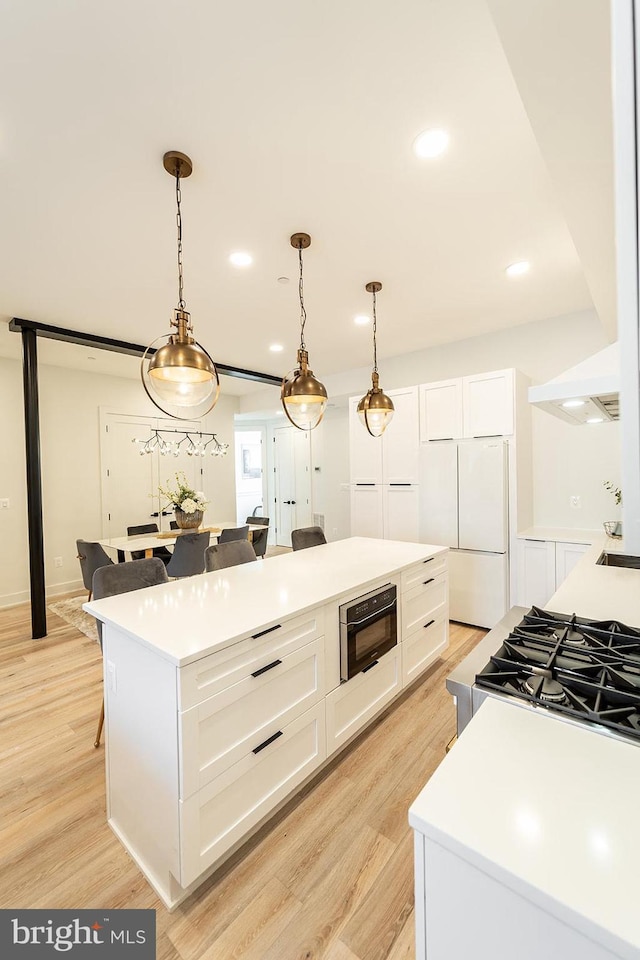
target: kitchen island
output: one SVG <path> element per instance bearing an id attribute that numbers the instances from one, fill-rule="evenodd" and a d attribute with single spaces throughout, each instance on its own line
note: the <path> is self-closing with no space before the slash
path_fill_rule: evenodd
<path id="1" fill-rule="evenodd" d="M 452 673 L 446 683 L 458 702 L 459 741 L 412 805 L 409 819 L 415 831 L 416 905 L 416 957 L 434 960 L 459 960 L 472 954 L 482 960 L 528 960 L 542 956 L 554 960 L 640 959 L 640 922 L 635 895 L 640 836 L 636 814 L 640 783 L 640 740 L 631 736 L 596 723 L 578 712 L 575 717 L 517 698 L 517 673 L 503 674 L 512 677 L 511 686 L 492 692 L 474 681 L 527 610 L 515 607 Z M 624 553 L 624 546 L 602 537 L 591 547 L 544 607 L 554 613 L 599 621 L 622 621 L 631 627 L 640 628 L 640 571 L 597 564 L 601 551 Z M 590 649 L 578 642 L 573 655 L 562 646 L 563 669 L 580 677 Z M 621 679 L 623 694 L 611 705 L 626 708 L 624 686 L 633 691 L 638 670 L 630 660 Z M 530 645 L 533 659 L 544 649 L 540 634 Z M 538 659 L 533 675 L 544 676 L 546 660 Z M 464 927 L 454 921 L 461 911 L 469 921 Z M 622 654 L 636 656 L 634 644 L 623 647 Z"/>
<path id="2" fill-rule="evenodd" d="M 167 906 L 173 908 L 221 864 L 433 662 L 448 645 L 448 602 L 447 549 L 432 545 L 354 538 L 85 604 L 85 609 L 103 622 L 107 793 L 108 822 Z M 341 681 L 338 606 L 388 584 L 396 586 L 398 599 L 398 643 L 368 668 L 345 682 Z"/>

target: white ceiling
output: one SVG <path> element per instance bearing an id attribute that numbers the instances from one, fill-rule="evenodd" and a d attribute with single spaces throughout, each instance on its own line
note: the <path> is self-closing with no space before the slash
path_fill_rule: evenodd
<path id="1" fill-rule="evenodd" d="M 594 304 L 573 229 L 517 87 L 485 0 L 323 0 L 245 0 L 237 3 L 112 0 L 109 4 L 7 0 L 0 39 L 0 159 L 4 184 L 0 214 L 0 317 L 19 316 L 137 342 L 148 342 L 166 331 L 176 295 L 174 186 L 161 164 L 166 149 L 180 149 L 193 157 L 194 173 L 183 185 L 185 293 L 198 338 L 220 362 L 281 374 L 293 365 L 298 334 L 297 255 L 288 242 L 292 231 L 307 230 L 314 240 L 305 257 L 307 336 L 313 369 L 319 376 L 368 363 L 371 328 L 354 326 L 353 316 L 371 308 L 364 283 L 379 278 L 379 353 L 384 357 L 588 307 Z M 418 161 L 410 149 L 416 134 L 434 126 L 450 131 L 448 154 L 433 161 Z M 602 2 L 589 0 L 565 46 L 568 59 L 601 20 Z M 594 136 L 611 136 L 606 101 L 593 111 Z M 254 266 L 243 271 L 230 266 L 226 257 L 237 248 L 254 254 Z M 532 270 L 517 282 L 506 279 L 504 267 L 526 257 Z M 610 183 L 597 183 L 596 205 L 610 203 Z M 609 75 L 606 43 L 597 48 L 600 74 Z M 274 340 L 285 345 L 284 355 L 267 351 Z M 561 123 L 570 132 L 572 112 Z"/>

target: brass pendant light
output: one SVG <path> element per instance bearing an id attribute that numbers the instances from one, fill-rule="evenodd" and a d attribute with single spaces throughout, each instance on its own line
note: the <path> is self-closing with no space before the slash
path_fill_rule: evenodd
<path id="1" fill-rule="evenodd" d="M 141 376 L 144 387 L 151 401 L 164 413 L 179 419 L 193 419 L 204 415 L 210 411 L 218 400 L 220 389 L 219 377 L 214 362 L 206 350 L 195 340 L 190 316 L 183 295 L 181 180 L 191 175 L 193 167 L 189 157 L 177 151 L 169 151 L 164 155 L 163 164 L 166 171 L 176 178 L 177 226 L 178 304 L 169 325 L 177 331 L 157 338 L 146 350 L 141 363 Z M 161 340 L 167 340 L 162 346 L 154 350 L 155 345 Z"/>
<path id="2" fill-rule="evenodd" d="M 301 335 L 297 358 L 298 367 L 282 379 L 281 398 L 284 411 L 292 424 L 299 429 L 309 431 L 313 429 L 321 422 L 327 403 L 327 393 L 323 384 L 315 378 L 308 366 L 308 354 L 304 338 L 304 332 L 306 321 L 306 313 L 304 302 L 302 250 L 310 247 L 311 239 L 307 233 L 296 233 L 290 237 L 291 245 L 299 251 L 299 290 Z"/>
<path id="3" fill-rule="evenodd" d="M 373 295 L 373 356 L 372 387 L 360 401 L 357 410 L 362 422 L 371 436 L 378 437 L 382 435 L 392 419 L 394 414 L 394 406 L 392 401 L 382 390 L 379 386 L 379 377 L 377 363 L 377 342 L 376 338 L 377 328 L 376 303 L 376 295 L 382 288 L 382 283 L 374 281 L 366 284 L 365 290 Z"/>

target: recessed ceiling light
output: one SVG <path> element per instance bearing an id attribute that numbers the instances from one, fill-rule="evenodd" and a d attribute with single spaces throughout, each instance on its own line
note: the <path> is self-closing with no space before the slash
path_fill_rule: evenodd
<path id="1" fill-rule="evenodd" d="M 235 267 L 246 267 L 251 265 L 253 261 L 253 257 L 247 252 L 238 251 L 230 254 L 229 260 Z"/>
<path id="2" fill-rule="evenodd" d="M 283 351 L 283 346 L 279 344 L 272 344 L 269 348 L 270 352 L 278 353 Z"/>
<path id="3" fill-rule="evenodd" d="M 508 277 L 515 277 L 520 276 L 528 272 L 530 268 L 530 264 L 529 261 L 519 261 L 511 264 L 504 270 Z"/>
<path id="4" fill-rule="evenodd" d="M 416 156 L 420 158 L 433 158 L 438 156 L 445 152 L 449 144 L 449 136 L 446 131 L 439 129 L 431 129 L 423 132 L 416 137 L 413 144 L 413 150 Z"/>
<path id="5" fill-rule="evenodd" d="M 604 422 L 604 418 L 600 417 L 595 417 L 587 419 L 586 423 L 591 424 L 600 423 Z"/>
<path id="6" fill-rule="evenodd" d="M 289 282 L 289 278 L 285 276 L 282 276 L 277 278 L 277 282 L 282 284 L 286 284 Z"/>
<path id="7" fill-rule="evenodd" d="M 562 403 L 562 408 L 576 408 L 585 405 L 586 400 L 569 400 Z"/>
<path id="8" fill-rule="evenodd" d="M 354 322 L 359 325 L 367 325 L 370 321 L 370 317 L 365 315 L 358 315 L 354 317 Z"/>

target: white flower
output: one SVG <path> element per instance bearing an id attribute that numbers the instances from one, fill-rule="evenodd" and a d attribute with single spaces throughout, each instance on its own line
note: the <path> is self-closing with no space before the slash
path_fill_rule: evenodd
<path id="1" fill-rule="evenodd" d="M 206 497 L 204 492 L 202 491 L 196 491 L 195 495 L 195 499 L 200 502 L 205 504 L 206 500 Z"/>
<path id="2" fill-rule="evenodd" d="M 198 508 L 198 506 L 194 500 L 190 498 L 186 498 L 180 505 L 180 509 L 187 514 L 191 514 L 195 513 Z"/>

